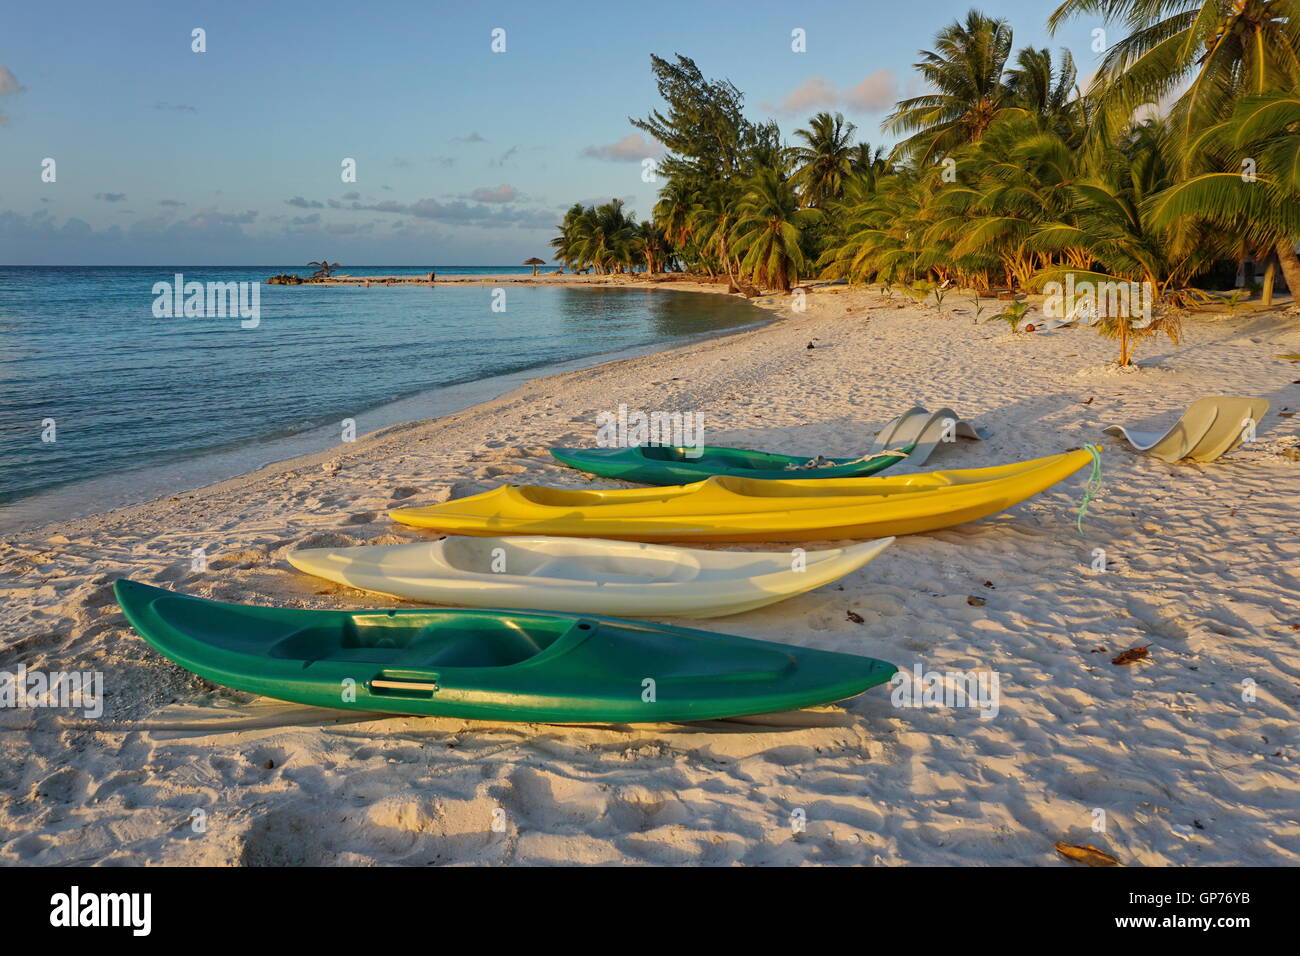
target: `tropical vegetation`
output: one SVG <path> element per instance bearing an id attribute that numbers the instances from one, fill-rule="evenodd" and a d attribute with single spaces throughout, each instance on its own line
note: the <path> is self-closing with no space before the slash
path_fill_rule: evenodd
<path id="1" fill-rule="evenodd" d="M 1179 311 L 1204 297 L 1201 288 L 1231 285 L 1243 261 L 1267 263 L 1263 294 L 1268 301 L 1278 269 L 1294 293 L 1300 282 L 1300 0 L 1065 0 L 1048 18 L 1052 31 L 1083 15 L 1124 33 L 1107 47 L 1094 79 L 1082 89 L 1070 53 L 1015 46 L 1009 22 L 976 11 L 941 29 L 915 65 L 927 91 L 898 103 L 882 126 L 899 141 L 890 151 L 857 139 L 857 129 L 839 113 L 819 112 L 784 140 L 776 124 L 746 119 L 741 93 L 728 81 L 707 79 L 689 57 L 651 58 L 663 106 L 630 123 L 665 146 L 652 219 L 640 222 L 618 202 L 570 208 L 552 244 L 566 267 L 610 272 L 681 270 L 783 292 L 813 277 L 902 289 L 921 301 L 954 287 L 1011 299 L 1071 276 L 1078 281 L 1145 284 L 1154 291 L 1158 318 L 1107 317 L 1100 329 L 1120 340 L 1121 362 L 1129 362 L 1135 342 L 1161 332 L 1177 336 Z"/>

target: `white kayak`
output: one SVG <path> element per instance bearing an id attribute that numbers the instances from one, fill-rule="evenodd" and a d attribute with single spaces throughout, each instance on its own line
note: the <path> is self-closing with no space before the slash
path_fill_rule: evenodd
<path id="1" fill-rule="evenodd" d="M 890 537 L 830 550 L 765 552 L 718 551 L 614 540 L 547 536 L 475 537 L 454 536 L 435 541 L 401 545 L 308 549 L 289 553 L 286 558 L 298 570 L 359 589 L 421 602 L 477 607 L 509 607 L 630 617 L 717 617 L 762 607 L 830 583 L 868 564 L 895 540 Z"/>

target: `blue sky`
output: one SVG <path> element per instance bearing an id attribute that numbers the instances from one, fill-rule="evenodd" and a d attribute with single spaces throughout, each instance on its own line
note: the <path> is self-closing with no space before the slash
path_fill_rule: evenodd
<path id="1" fill-rule="evenodd" d="M 708 77 L 730 79 L 744 92 L 751 119 L 776 118 L 787 138 L 817 109 L 840 109 L 859 126 L 858 138 L 887 144 L 878 125 L 896 97 L 917 92 L 911 64 L 941 26 L 966 14 L 969 2 L 714 2 L 597 3 L 291 2 L 63 2 L 9 5 L 0 39 L 0 264 L 295 264 L 326 255 L 347 265 L 497 265 L 548 254 L 555 223 L 570 203 L 623 196 L 640 215 L 648 217 L 656 186 L 642 182 L 640 159 L 654 151 L 626 122 L 659 104 L 649 69 L 649 54 L 692 56 Z M 1044 24 L 1053 2 L 998 0 L 979 7 L 1012 23 L 1018 45 L 1070 47 L 1084 76 L 1097 60 L 1090 47 L 1095 22 L 1075 21 L 1051 38 Z M 341 182 L 342 159 L 356 159 L 357 183 Z M 807 31 L 807 53 L 791 52 L 791 30 Z M 506 52 L 492 53 L 492 29 L 505 29 Z M 206 30 L 206 53 L 191 51 L 194 28 Z M 57 181 L 41 182 L 41 163 L 53 157 Z"/>

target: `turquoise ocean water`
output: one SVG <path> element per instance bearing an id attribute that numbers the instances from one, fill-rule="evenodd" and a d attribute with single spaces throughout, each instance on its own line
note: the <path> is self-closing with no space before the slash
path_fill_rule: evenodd
<path id="1" fill-rule="evenodd" d="M 238 317 L 157 318 L 153 286 L 182 273 L 186 282 L 259 282 L 278 272 L 307 273 L 300 267 L 165 267 L 0 267 L 0 527 L 45 516 L 29 503 L 64 488 L 62 500 L 84 502 L 81 511 L 94 510 L 96 493 L 108 505 L 236 474 L 284 456 L 318 449 L 291 440 L 355 418 L 359 434 L 391 422 L 399 410 L 421 415 L 437 405 L 414 402 L 415 397 L 460 394 L 477 382 L 511 382 L 509 376 L 584 359 L 752 325 L 762 314 L 745 303 L 722 296 L 649 290 L 505 286 L 505 311 L 493 311 L 493 287 L 401 286 L 363 288 L 262 285 L 259 289 L 260 322 L 247 329 Z M 528 274 L 527 267 L 434 267 L 440 275 Z M 427 274 L 430 268 L 350 267 L 339 271 L 357 275 Z M 88 487 L 87 495 L 72 496 L 68 488 Z M 206 470 L 203 460 L 225 463 Z M 169 465 L 172 479 L 158 478 Z"/>

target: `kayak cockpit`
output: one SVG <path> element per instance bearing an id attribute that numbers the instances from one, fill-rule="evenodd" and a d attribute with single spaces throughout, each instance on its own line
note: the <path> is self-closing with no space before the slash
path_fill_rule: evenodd
<path id="1" fill-rule="evenodd" d="M 450 611 L 430 614 L 357 614 L 344 617 L 334 626 L 309 626 L 289 634 L 267 650 L 270 656 L 313 663 L 318 661 L 375 663 L 390 667 L 421 668 L 470 668 L 505 667 L 520 664 L 542 653 L 576 625 L 571 618 L 503 618 L 499 616 Z"/>
<path id="2" fill-rule="evenodd" d="M 517 542 L 465 537 L 450 537 L 441 542 L 441 560 L 454 570 L 471 574 L 491 573 L 540 579 L 553 579 L 573 583 L 637 584 L 692 581 L 699 576 L 701 569 L 698 559 L 684 552 L 627 542 L 609 542 L 598 551 L 582 540 L 546 539 L 540 547 L 525 539 Z"/>
<path id="3" fill-rule="evenodd" d="M 706 447 L 701 450 L 691 446 L 666 446 L 646 445 L 637 447 L 636 452 L 645 460 L 688 464 L 700 466 L 735 467 L 763 467 L 768 463 L 754 460 L 769 457 L 759 453 L 721 448 Z"/>
<path id="4" fill-rule="evenodd" d="M 318 662 L 351 662 L 379 664 L 389 667 L 503 667 L 523 663 L 546 650 L 581 623 L 570 617 L 518 614 L 507 617 L 483 611 L 378 612 L 317 614 L 305 611 L 298 619 L 258 615 L 255 610 L 176 596 L 156 600 L 152 608 L 160 621 L 204 645 L 239 654 L 303 662 L 304 668 Z"/>

